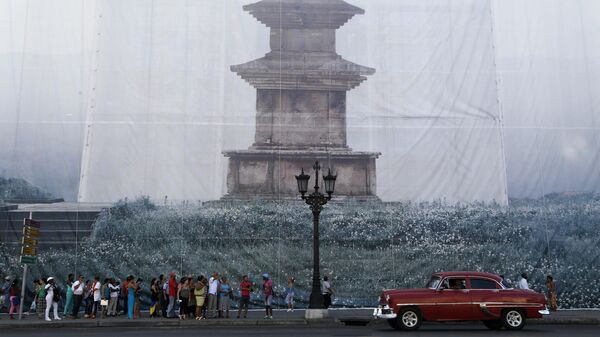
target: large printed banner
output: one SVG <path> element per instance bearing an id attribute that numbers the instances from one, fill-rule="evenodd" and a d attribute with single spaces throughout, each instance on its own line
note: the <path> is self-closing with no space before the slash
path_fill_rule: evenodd
<path id="1" fill-rule="evenodd" d="M 0 266 L 5 273 L 17 273 L 16 230 L 20 216 L 32 211 L 44 225 L 36 275 L 65 275 L 73 271 L 121 277 L 134 273 L 150 280 L 152 273 L 207 274 L 217 269 L 236 278 L 270 272 L 280 288 L 291 275 L 307 293 L 311 285 L 311 213 L 299 198 L 295 176 L 304 170 L 315 182 L 314 163 L 337 176 L 334 199 L 322 212 L 323 267 L 339 290 L 335 305 L 372 305 L 380 288 L 421 285 L 430 272 L 455 269 L 486 270 L 515 278 L 527 271 L 540 292 L 547 274 L 552 274 L 559 284 L 559 305 L 566 307 L 597 307 L 598 293 L 591 287 L 600 276 L 594 264 L 599 255 L 600 123 L 600 3 L 593 0 L 554 1 L 484 0 L 237 0 L 215 1 L 152 0 L 27 1 L 3 0 L 0 5 Z"/>

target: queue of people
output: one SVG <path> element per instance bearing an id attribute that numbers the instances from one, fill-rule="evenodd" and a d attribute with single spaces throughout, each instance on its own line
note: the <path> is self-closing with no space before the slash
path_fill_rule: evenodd
<path id="1" fill-rule="evenodd" d="M 229 279 L 215 272 L 208 278 L 202 275 L 196 277 L 189 275 L 178 278 L 173 271 L 168 277 L 161 275 L 151 280 L 146 286 L 144 280 L 131 275 L 125 278 L 123 282 L 114 278 L 106 278 L 102 280 L 98 275 L 88 280 L 81 274 L 76 279 L 74 274 L 69 274 L 61 288 L 53 276 L 34 280 L 34 298 L 30 308 L 39 318 L 49 321 L 62 319 L 59 315 L 59 303 L 63 305 L 62 316 L 78 319 L 83 310 L 83 318 L 92 319 L 126 315 L 128 319 L 136 319 L 141 317 L 141 293 L 150 293 L 149 317 L 177 318 L 181 320 L 194 318 L 198 320 L 218 318 L 229 318 L 232 305 L 235 298 L 234 293 L 240 293 L 236 318 L 247 318 L 252 293 L 260 293 L 259 303 L 264 305 L 265 319 L 273 319 L 273 310 L 274 284 L 268 273 L 262 274 L 262 282 L 258 283 L 252 282 L 247 274 L 243 276 L 238 286 L 234 288 Z M 8 276 L 5 281 L 11 285 L 2 287 L 2 296 L 6 295 L 6 302 L 10 303 L 9 316 L 13 320 L 21 304 L 21 290 L 17 279 L 11 280 Z M 283 297 L 288 312 L 293 311 L 296 297 L 295 279 L 289 276 Z M 331 304 L 333 288 L 325 276 L 323 284 L 323 292 L 327 305 Z"/>

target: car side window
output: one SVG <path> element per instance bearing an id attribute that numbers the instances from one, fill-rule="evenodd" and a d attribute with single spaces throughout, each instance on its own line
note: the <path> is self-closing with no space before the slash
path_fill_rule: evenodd
<path id="1" fill-rule="evenodd" d="M 471 289 L 497 289 L 497 283 L 491 280 L 475 278 L 471 278 Z"/>
<path id="2" fill-rule="evenodd" d="M 466 279 L 462 278 L 445 278 L 440 288 L 441 289 L 452 289 L 457 290 L 462 289 L 466 289 Z"/>

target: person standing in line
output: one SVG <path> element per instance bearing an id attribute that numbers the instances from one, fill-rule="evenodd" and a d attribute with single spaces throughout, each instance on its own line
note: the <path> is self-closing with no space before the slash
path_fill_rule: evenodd
<path id="1" fill-rule="evenodd" d="M 164 281 L 164 276 L 165 275 L 161 274 L 156 281 L 157 298 L 156 311 L 156 317 L 158 317 L 162 316 L 164 301 L 163 303 L 162 288 Z"/>
<path id="2" fill-rule="evenodd" d="M 135 294 L 136 288 L 136 284 L 134 279 L 132 277 L 127 283 L 127 315 L 130 320 L 134 319 Z"/>
<path id="3" fill-rule="evenodd" d="M 129 275 L 131 276 L 126 277 L 126 278 L 121 289 L 122 290 L 123 298 L 123 309 L 124 313 L 127 313 L 129 307 L 128 302 L 129 297 L 128 295 L 129 287 L 129 283 L 134 281 L 133 276 Z"/>
<path id="4" fill-rule="evenodd" d="M 168 318 L 175 318 L 175 302 L 177 298 L 177 293 L 178 283 L 176 279 L 176 275 L 175 272 L 172 272 L 169 279 L 168 284 L 168 298 L 169 302 L 167 312 Z"/>
<path id="5" fill-rule="evenodd" d="M 555 281 L 554 281 L 552 276 L 551 275 L 547 275 L 546 283 L 548 303 L 551 311 L 556 311 L 557 309 L 557 297 Z"/>
<path id="6" fill-rule="evenodd" d="M 81 304 L 83 300 L 84 288 L 85 287 L 84 283 L 84 279 L 83 275 L 79 275 L 78 280 L 74 282 L 71 288 L 72 288 L 73 294 L 73 306 L 72 317 L 73 319 L 77 319 Z"/>
<path id="7" fill-rule="evenodd" d="M 9 294 L 9 301 L 10 305 L 9 310 L 9 315 L 10 319 L 15 319 L 13 314 L 16 313 L 18 314 L 21 303 L 21 290 L 19 286 L 19 281 L 20 280 L 16 279 L 12 281 L 12 282 L 8 292 Z"/>
<path id="8" fill-rule="evenodd" d="M 205 277 L 201 275 L 198 277 L 197 281 L 193 290 L 193 295 L 196 301 L 195 316 L 196 320 L 200 320 L 205 319 L 205 313 L 203 309 L 205 308 L 206 292 L 207 292 L 206 285 Z"/>
<path id="9" fill-rule="evenodd" d="M 205 319 L 209 316 L 207 315 L 208 307 L 208 292 L 209 288 L 208 283 L 209 279 L 202 275 L 202 282 L 204 286 L 205 289 L 204 296 L 205 297 L 204 304 L 202 307 L 202 312 L 201 316 Z"/>
<path id="10" fill-rule="evenodd" d="M 34 286 L 34 290 L 33 292 L 34 296 L 30 307 L 30 311 L 34 311 L 38 316 L 38 318 L 40 313 L 38 308 L 39 304 L 38 298 L 40 287 L 40 279 L 35 279 L 33 282 Z"/>
<path id="11" fill-rule="evenodd" d="M 46 284 L 45 280 L 42 278 L 35 280 L 36 288 L 35 287 L 36 292 L 35 297 L 34 299 L 36 304 L 36 313 L 40 319 L 42 319 L 46 316 L 44 316 L 46 307 L 46 287 L 45 289 Z"/>
<path id="12" fill-rule="evenodd" d="M 117 316 L 121 314 L 122 313 L 124 314 L 126 310 L 127 309 L 123 307 L 124 300 L 123 302 L 123 295 L 122 288 L 123 288 L 120 281 L 115 279 L 115 285 L 118 289 L 118 292 L 116 302 L 116 314 Z"/>
<path id="13" fill-rule="evenodd" d="M 66 287 L 66 296 L 64 308 L 63 312 L 63 316 L 68 316 L 71 312 L 72 314 L 73 300 L 73 292 L 72 287 L 74 280 L 74 274 L 69 274 L 65 283 Z"/>
<path id="14" fill-rule="evenodd" d="M 243 318 L 247 318 L 248 307 L 250 302 L 250 294 L 252 290 L 252 285 L 249 281 L 248 275 L 244 275 L 242 278 L 242 281 L 239 286 L 240 292 L 240 299 L 238 312 L 237 315 L 238 320 L 243 311 Z"/>
<path id="15" fill-rule="evenodd" d="M 91 319 L 95 319 L 96 317 L 100 302 L 102 297 L 101 290 L 101 284 L 99 280 L 99 276 L 95 276 L 91 285 L 90 290 L 91 293 L 89 297 L 92 302 L 92 308 L 89 314 Z"/>
<path id="16" fill-rule="evenodd" d="M 190 294 L 189 283 L 189 279 L 186 277 L 182 277 L 178 286 L 177 298 L 179 299 L 179 320 L 185 320 L 187 316 L 188 306 Z"/>
<path id="17" fill-rule="evenodd" d="M 59 291 L 57 288 L 53 277 L 49 277 L 44 287 L 46 291 L 45 300 L 46 301 L 45 318 L 46 321 L 51 321 L 49 314 L 52 306 L 53 308 L 54 320 L 61 320 L 58 314 L 58 302 L 60 299 Z"/>
<path id="18" fill-rule="evenodd" d="M 219 276 L 217 272 L 214 272 L 212 277 L 209 279 L 208 300 L 208 312 L 207 314 L 209 318 L 217 318 L 217 299 L 219 284 Z"/>
<path id="19" fill-rule="evenodd" d="M 524 271 L 521 275 L 521 279 L 519 281 L 519 288 L 524 290 L 528 290 L 530 289 L 528 283 L 528 277 L 526 273 Z"/>
<path id="20" fill-rule="evenodd" d="M 120 291 L 120 288 L 116 283 L 115 279 L 111 278 L 108 285 L 110 296 L 108 310 L 108 317 L 113 316 L 113 317 L 117 315 L 117 304 Z"/>
<path id="21" fill-rule="evenodd" d="M 288 307 L 287 312 L 293 312 L 294 310 L 293 304 L 294 306 L 295 287 L 294 289 L 295 280 L 292 276 L 288 277 L 288 285 L 286 290 L 286 294 L 285 303 L 286 303 Z"/>
<path id="22" fill-rule="evenodd" d="M 195 317 L 196 302 L 196 298 L 194 295 L 195 284 L 194 283 L 194 279 L 193 275 L 188 275 L 188 284 L 189 294 L 188 307 L 186 312 L 188 318 L 192 318 Z"/>
<path id="23" fill-rule="evenodd" d="M 9 309 L 10 305 L 10 294 L 9 296 L 11 285 L 12 285 L 12 281 L 10 276 L 6 276 L 0 292 L 4 298 L 4 301 L 3 306 L 5 306 L 7 310 Z"/>
<path id="24" fill-rule="evenodd" d="M 149 314 L 151 318 L 158 317 L 159 292 L 158 281 L 154 277 L 150 282 L 150 288 L 151 294 L 150 298 L 151 302 L 150 305 Z"/>
<path id="25" fill-rule="evenodd" d="M 85 311 L 84 318 L 91 318 L 91 316 L 93 308 L 93 282 L 89 280 L 86 280 L 84 289 L 84 293 L 83 297 L 85 302 Z"/>
<path id="26" fill-rule="evenodd" d="M 142 289 L 143 279 L 139 277 L 135 283 L 134 300 L 134 318 L 136 318 L 140 319 L 141 317 L 141 304 L 140 297 Z"/>
<path id="27" fill-rule="evenodd" d="M 233 296 L 231 287 L 226 277 L 222 277 L 219 289 L 219 317 L 221 318 L 226 317 L 224 318 L 229 318 L 230 304 L 230 300 Z"/>
<path id="28" fill-rule="evenodd" d="M 168 318 L 167 311 L 169 304 L 169 285 L 168 280 L 164 280 L 161 284 L 161 291 L 162 311 L 162 317 L 164 318 Z"/>
<path id="29" fill-rule="evenodd" d="M 273 283 L 269 276 L 267 272 L 262 275 L 263 279 L 263 294 L 265 309 L 266 314 L 264 318 L 267 319 L 272 319 L 273 317 L 272 300 L 273 302 Z"/>
<path id="30" fill-rule="evenodd" d="M 105 278 L 100 291 L 102 294 L 102 301 L 100 301 L 100 305 L 102 308 L 102 318 L 104 318 L 108 317 L 108 306 L 110 303 L 110 288 L 108 285 L 110 284 L 110 280 L 109 278 Z"/>
<path id="31" fill-rule="evenodd" d="M 327 310 L 331 305 L 332 303 L 332 297 L 334 293 L 335 292 L 333 287 L 327 276 L 324 276 L 323 281 L 323 289 L 324 305 Z"/>

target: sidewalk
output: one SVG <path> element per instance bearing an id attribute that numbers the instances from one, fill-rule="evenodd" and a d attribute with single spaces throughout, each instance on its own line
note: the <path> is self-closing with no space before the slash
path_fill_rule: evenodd
<path id="1" fill-rule="evenodd" d="M 107 327 L 189 327 L 214 326 L 230 326 L 234 327 L 245 326 L 249 327 L 256 326 L 325 326 L 361 325 L 372 324 L 388 324 L 384 321 L 377 321 L 372 319 L 372 309 L 331 309 L 329 319 L 310 321 L 304 320 L 304 310 L 296 310 L 290 313 L 283 310 L 275 310 L 273 319 L 263 319 L 263 310 L 249 311 L 247 319 L 237 319 L 235 311 L 230 312 L 230 319 L 210 319 L 199 321 L 192 319 L 185 320 L 156 318 L 145 318 L 129 320 L 124 316 L 102 319 L 88 319 L 82 318 L 74 320 L 67 318 L 60 321 L 47 322 L 32 315 L 26 316 L 21 320 L 9 320 L 6 314 L 0 315 L 0 329 L 13 328 L 84 328 Z M 529 319 L 527 324 L 556 324 L 567 325 L 571 324 L 590 325 L 600 325 L 600 310 L 560 310 L 540 319 Z"/>

